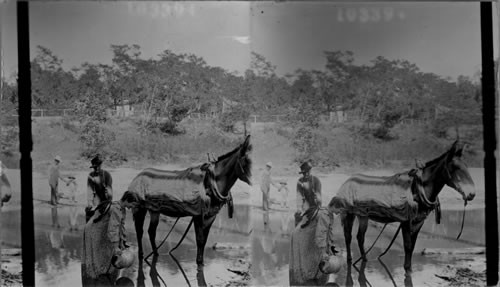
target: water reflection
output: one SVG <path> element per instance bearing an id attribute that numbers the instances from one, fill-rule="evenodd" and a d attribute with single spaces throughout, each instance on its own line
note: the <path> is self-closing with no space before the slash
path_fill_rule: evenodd
<path id="1" fill-rule="evenodd" d="M 377 286 L 382 282 L 386 282 L 382 285 L 387 286 L 389 282 L 385 280 L 381 281 L 372 271 L 369 273 L 370 277 L 377 283 L 371 284 L 368 279 L 365 271 L 368 263 L 367 261 L 361 261 L 361 265 L 358 269 L 355 265 L 347 264 L 346 269 L 345 286 L 350 287 L 355 286 L 352 275 L 352 268 L 358 273 L 357 281 L 360 287 Z M 384 270 L 389 278 L 393 286 L 398 286 L 394 278 L 394 276 L 383 260 L 379 259 L 371 262 L 375 264 L 375 266 L 371 266 L 377 268 L 376 265 L 380 265 Z M 404 287 L 413 287 L 412 276 L 408 274 L 404 274 Z"/>
<path id="2" fill-rule="evenodd" d="M 290 244 L 289 239 L 283 238 L 281 232 L 273 232 L 269 226 L 266 226 L 263 231 L 254 230 L 252 238 L 252 276 L 256 285 L 274 285 L 278 284 L 281 285 L 285 284 L 280 277 L 285 273 L 288 275 L 289 252 Z"/>
<path id="3" fill-rule="evenodd" d="M 52 206 L 51 208 L 52 222 L 52 226 L 58 228 L 60 228 L 61 227 L 59 223 L 58 211 L 58 207 L 56 206 Z"/>
<path id="4" fill-rule="evenodd" d="M 197 276 L 197 282 L 199 287 L 204 287 L 208 286 L 206 282 L 204 271 L 203 265 L 198 267 Z"/>

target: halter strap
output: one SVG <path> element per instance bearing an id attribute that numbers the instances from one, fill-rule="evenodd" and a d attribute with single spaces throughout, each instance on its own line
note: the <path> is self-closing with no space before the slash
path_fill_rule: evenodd
<path id="1" fill-rule="evenodd" d="M 435 201 L 430 201 L 427 196 L 423 187 L 423 185 L 422 181 L 420 177 L 414 174 L 413 178 L 413 182 L 415 185 L 417 195 L 420 200 L 419 200 L 425 207 L 433 209 L 439 204 L 437 197 Z"/>

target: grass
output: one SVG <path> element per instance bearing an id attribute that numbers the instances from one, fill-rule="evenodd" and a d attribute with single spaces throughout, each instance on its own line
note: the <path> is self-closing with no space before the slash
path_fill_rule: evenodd
<path id="1" fill-rule="evenodd" d="M 413 166 L 415 157 L 427 162 L 448 150 L 454 139 L 439 139 L 429 134 L 425 127 L 404 125 L 394 128 L 397 139 L 390 141 L 382 141 L 353 134 L 354 127 L 344 124 L 324 124 L 315 132 L 320 140 L 319 150 L 310 157 L 322 160 L 321 165 L 329 170 L 337 164 L 342 168 L 409 168 Z M 173 136 L 152 133 L 142 134 L 138 132 L 138 123 L 131 119 L 112 120 L 107 126 L 116 133 L 116 140 L 109 146 L 111 150 L 124 156 L 128 162 L 123 163 L 124 166 L 141 166 L 145 164 L 166 163 L 187 164 L 206 161 L 208 152 L 218 156 L 230 151 L 241 142 L 243 135 L 225 133 L 216 128 L 216 123 L 211 121 L 187 120 L 180 123 L 180 128 L 186 130 L 184 134 Z M 62 167 L 71 170 L 88 169 L 88 162 L 80 157 L 81 145 L 78 140 L 78 127 L 76 122 L 67 122 L 34 121 L 33 126 L 34 149 L 32 157 L 35 170 L 45 171 L 56 154 L 63 158 Z M 250 127 L 254 149 L 252 156 L 257 167 L 271 160 L 275 165 L 295 170 L 294 160 L 298 155 L 291 145 L 294 133 L 293 128 L 282 124 L 268 124 L 258 123 Z M 468 139 L 472 146 L 465 154 L 467 164 L 472 167 L 482 167 L 482 141 Z M 10 154 L 0 154 L 0 159 L 12 169 L 18 166 L 19 156 L 17 152 Z"/>

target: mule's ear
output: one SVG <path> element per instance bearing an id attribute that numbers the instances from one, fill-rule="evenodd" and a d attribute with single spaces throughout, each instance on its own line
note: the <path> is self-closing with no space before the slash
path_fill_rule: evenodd
<path id="1" fill-rule="evenodd" d="M 247 135 L 244 142 L 244 146 L 247 147 L 250 143 L 250 135 L 251 134 Z"/>
<path id="2" fill-rule="evenodd" d="M 467 144 L 465 143 L 458 143 L 455 152 L 455 156 L 460 157 L 462 157 L 464 149 L 465 150 L 467 146 Z"/>
<path id="3" fill-rule="evenodd" d="M 246 136 L 245 140 L 242 145 L 240 150 L 242 155 L 244 155 L 248 153 L 251 149 L 250 140 L 250 135 L 249 135 L 247 136 Z"/>

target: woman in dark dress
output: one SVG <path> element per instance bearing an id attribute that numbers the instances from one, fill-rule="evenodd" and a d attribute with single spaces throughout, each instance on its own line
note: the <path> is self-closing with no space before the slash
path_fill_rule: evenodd
<path id="1" fill-rule="evenodd" d="M 121 200 L 113 202 L 107 201 L 102 203 L 97 207 L 102 212 L 97 212 L 89 219 L 84 228 L 83 241 L 82 264 L 82 279 L 85 286 L 98 284 L 113 285 L 118 275 L 119 269 L 114 266 L 113 261 L 122 254 L 127 247 L 125 233 L 125 222 L 126 208 L 133 208 L 139 203 L 139 199 L 136 194 L 126 191 Z"/>
<path id="2" fill-rule="evenodd" d="M 298 181 L 297 186 L 297 202 L 299 210 L 295 213 L 296 226 L 292 234 L 290 247 L 289 282 L 291 286 L 298 285 L 311 285 L 315 286 L 324 285 L 328 282 L 329 274 L 323 273 L 320 269 L 320 263 L 327 260 L 333 253 L 333 236 L 332 232 L 333 216 L 327 209 L 321 207 L 321 181 L 315 176 L 311 175 L 312 166 L 307 162 L 302 164 L 300 168 L 303 175 Z"/>

